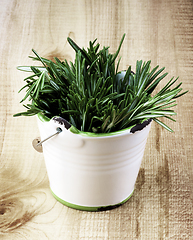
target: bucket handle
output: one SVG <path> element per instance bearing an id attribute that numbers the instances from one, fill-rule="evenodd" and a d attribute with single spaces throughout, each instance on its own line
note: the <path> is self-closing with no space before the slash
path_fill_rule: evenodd
<path id="1" fill-rule="evenodd" d="M 69 146 L 77 147 L 81 147 L 84 143 L 83 139 L 81 139 L 77 136 L 76 137 L 76 139 L 73 135 L 75 134 L 70 133 L 72 134 L 67 133 L 70 131 L 66 131 L 64 130 L 69 130 L 71 127 L 72 126 L 68 121 L 61 117 L 56 117 L 58 116 L 54 117 L 49 121 L 47 122 L 54 122 L 58 127 L 56 128 L 56 132 L 42 140 L 41 139 L 40 137 L 35 138 L 32 142 L 32 145 L 36 151 L 41 152 L 39 153 L 43 152 L 43 150 L 42 143 L 43 143 L 53 137 L 59 134 L 64 131 L 65 131 L 65 135 L 67 136 L 69 140 L 72 140 L 73 137 L 73 141 L 67 141 L 69 142 L 73 142 L 73 146 L 71 143 Z M 61 128 L 58 126 L 61 125 Z M 42 121 L 42 119 L 39 120 Z M 78 140 L 77 138 L 78 137 Z"/>

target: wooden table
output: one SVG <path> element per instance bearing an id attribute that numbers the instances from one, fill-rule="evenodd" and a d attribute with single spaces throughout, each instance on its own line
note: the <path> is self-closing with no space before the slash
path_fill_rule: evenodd
<path id="1" fill-rule="evenodd" d="M 188 240 L 193 236 L 193 154 L 192 146 L 193 138 L 193 114 L 192 110 L 193 100 L 193 31 L 193 2 L 189 0 L 156 1 L 152 0 L 91 1 L 70 1 L 60 0 L 50 1 L 40 0 L 36 1 L 22 0 L 0 0 L 0 134 L 0 239 L 13 240 L 40 240 L 63 240 L 128 239 L 159 240 L 166 239 L 175 240 L 179 239 Z M 103 212 L 87 212 L 70 209 L 57 202 L 51 195 L 43 155 L 35 151 L 31 145 L 32 140 L 39 135 L 35 117 L 27 117 L 13 118 L 13 114 L 24 110 L 19 102 L 23 95 L 17 92 L 23 85 L 23 79 L 27 74 L 16 70 L 17 65 L 31 65 L 33 61 L 27 57 L 32 54 L 31 49 L 33 48 L 42 56 L 50 58 L 56 57 L 63 59 L 73 60 L 74 54 L 66 40 L 69 35 L 82 47 L 87 47 L 90 40 L 98 39 L 102 46 L 110 46 L 111 53 L 116 50 L 123 33 L 127 34 L 120 54 L 122 58 L 120 69 L 124 69 L 131 65 L 135 67 L 136 60 L 152 60 L 152 66 L 160 65 L 166 67 L 166 71 L 169 72 L 168 79 L 163 80 L 162 86 L 173 76 L 179 76 L 184 90 L 189 90 L 188 94 L 178 100 L 176 123 L 167 122 L 176 132 L 171 134 L 154 123 L 149 136 L 142 165 L 138 178 L 134 194 L 130 200 L 122 206 L 114 210 Z"/>

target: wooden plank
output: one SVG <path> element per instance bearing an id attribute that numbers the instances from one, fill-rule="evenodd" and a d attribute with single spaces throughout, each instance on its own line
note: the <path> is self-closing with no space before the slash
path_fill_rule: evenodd
<path id="1" fill-rule="evenodd" d="M 0 34 L 1 38 L 0 51 L 0 150 L 0 238 L 4 240 L 31 239 L 65 239 L 69 240 L 88 239 L 161 239 L 191 239 L 193 226 L 193 152 L 192 147 L 193 139 L 192 135 L 193 129 L 192 93 L 193 57 L 192 53 L 193 43 L 193 4 L 191 0 L 153 1 L 132 0 L 88 1 L 66 1 L 58 0 L 52 1 L 2 0 L 0 4 Z M 12 118 L 13 114 L 23 110 L 19 102 L 23 95 L 16 93 L 23 84 L 23 78 L 27 75 L 16 70 L 17 65 L 28 65 L 32 63 L 28 56 L 32 54 L 31 49 L 33 48 L 42 56 L 51 58 L 56 57 L 63 59 L 73 60 L 75 54 L 66 41 L 68 35 L 72 38 L 81 46 L 88 47 L 88 41 L 97 38 L 101 45 L 111 46 L 110 51 L 115 52 L 123 33 L 127 34 L 120 54 L 122 58 L 120 69 L 126 69 L 130 64 L 134 69 L 136 60 L 152 60 L 152 65 L 166 66 L 166 70 L 170 73 L 168 79 L 173 76 L 179 76 L 185 90 L 189 89 L 189 93 L 183 97 L 176 108 L 178 114 L 176 123 L 167 122 L 175 131 L 174 135 L 153 124 L 147 143 L 145 154 L 133 196 L 127 203 L 120 207 L 110 211 L 94 213 L 77 211 L 66 207 L 55 200 L 51 195 L 43 155 L 35 152 L 31 145 L 32 140 L 39 135 L 35 117 L 25 118 L 26 117 Z"/>

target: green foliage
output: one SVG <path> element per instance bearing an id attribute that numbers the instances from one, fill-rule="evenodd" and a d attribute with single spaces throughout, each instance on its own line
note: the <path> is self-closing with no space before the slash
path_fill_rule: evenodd
<path id="1" fill-rule="evenodd" d="M 158 93 L 152 96 L 153 92 L 162 79 L 168 74 L 163 72 L 164 68 L 158 70 L 159 66 L 157 66 L 151 70 L 150 66 L 151 61 L 145 62 L 137 61 L 136 65 L 135 74 L 131 70 L 130 65 L 123 77 L 118 71 L 119 59 L 117 65 L 115 63 L 125 36 L 124 33 L 117 51 L 115 54 L 109 53 L 109 47 L 104 47 L 99 51 L 100 45 L 96 41 L 90 42 L 87 50 L 80 48 L 72 39 L 68 38 L 68 42 L 76 52 L 74 63 L 65 61 L 61 61 L 57 58 L 53 61 L 41 57 L 33 50 L 35 57 L 30 57 L 34 60 L 39 61 L 44 65 L 41 67 L 17 67 L 20 70 L 33 72 L 32 75 L 24 79 L 26 83 L 24 87 L 19 91 L 26 89 L 26 94 L 22 101 L 29 100 L 31 104 L 23 105 L 27 108 L 26 112 L 16 114 L 13 116 L 29 116 L 34 115 L 40 112 L 50 118 L 54 116 L 60 116 L 67 120 L 78 129 L 82 131 L 101 133 L 112 132 L 126 128 L 142 122 L 147 119 L 151 118 L 171 132 L 172 130 L 157 118 L 165 117 L 175 121 L 171 116 L 176 114 L 173 110 L 168 109 L 176 105 L 174 99 L 181 96 L 187 92 L 180 93 L 182 89 L 180 82 L 176 87 L 170 88 L 177 80 L 172 78 Z"/>

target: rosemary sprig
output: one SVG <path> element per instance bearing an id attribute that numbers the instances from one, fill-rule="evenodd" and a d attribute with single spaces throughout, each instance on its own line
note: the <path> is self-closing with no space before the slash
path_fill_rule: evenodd
<path id="1" fill-rule="evenodd" d="M 15 116 L 31 116 L 40 112 L 50 118 L 57 115 L 63 117 L 80 130 L 91 132 L 101 133 L 117 131 L 134 125 L 140 123 L 149 118 L 153 119 L 157 123 L 172 132 L 172 129 L 157 118 L 165 117 L 171 120 L 176 121 L 170 117 L 177 114 L 170 108 L 175 106 L 176 98 L 180 97 L 188 91 L 182 93 L 181 83 L 173 87 L 179 78 L 173 78 L 156 94 L 152 96 L 153 92 L 161 81 L 166 77 L 167 73 L 163 73 L 164 68 L 159 69 L 158 65 L 151 70 L 151 61 L 144 62 L 142 61 L 137 61 L 136 66 L 135 73 L 131 71 L 130 65 L 122 78 L 118 70 L 120 59 L 115 63 L 121 48 L 125 35 L 124 33 L 119 46 L 115 54 L 109 53 L 109 47 L 103 47 L 100 51 L 100 44 L 96 42 L 96 38 L 92 43 L 90 40 L 88 49 L 80 48 L 72 39 L 68 38 L 68 42 L 72 46 L 76 53 L 74 63 L 65 61 L 60 61 L 57 57 L 54 61 L 41 57 L 33 50 L 35 57 L 31 57 L 34 61 L 39 61 L 44 65 L 41 67 L 29 66 L 22 66 L 17 69 L 28 72 L 32 72 L 32 75 L 24 79 L 26 83 L 19 91 L 27 89 L 24 98 L 20 101 L 23 102 L 28 98 L 31 103 L 23 106 L 28 110 L 14 115 Z"/>

